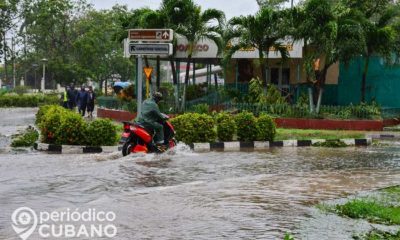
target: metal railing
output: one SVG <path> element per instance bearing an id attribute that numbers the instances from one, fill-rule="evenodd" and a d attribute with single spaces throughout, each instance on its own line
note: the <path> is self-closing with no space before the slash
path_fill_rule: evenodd
<path id="1" fill-rule="evenodd" d="M 207 104 L 215 109 L 233 112 L 247 111 L 252 112 L 257 115 L 264 113 L 277 117 L 300 118 L 313 118 L 336 119 L 369 119 L 373 120 L 377 119 L 400 118 L 400 108 L 382 108 L 356 105 L 342 106 L 321 106 L 320 113 L 316 114 L 311 112 L 308 106 L 304 106 L 285 104 L 267 104 L 237 103 L 233 102 L 226 96 L 221 96 L 216 91 L 201 98 L 187 102 L 186 106 L 186 110 L 194 109 L 196 105 Z M 135 111 L 136 109 L 136 103 L 134 99 L 132 102 L 125 102 L 113 97 L 100 97 L 97 99 L 99 107 L 122 110 Z M 166 100 L 160 104 L 160 110 L 169 112 L 169 108 L 176 106 L 173 98 Z"/>

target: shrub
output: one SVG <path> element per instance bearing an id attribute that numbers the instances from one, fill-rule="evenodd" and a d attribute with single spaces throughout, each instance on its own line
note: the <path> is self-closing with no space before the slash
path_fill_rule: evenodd
<path id="1" fill-rule="evenodd" d="M 257 129 L 257 135 L 256 140 L 261 141 L 273 141 L 276 134 L 276 128 L 274 120 L 269 116 L 265 114 L 261 114 L 257 119 L 256 123 Z"/>
<path id="2" fill-rule="evenodd" d="M 41 123 L 45 115 L 48 111 L 50 109 L 53 107 L 59 107 L 55 105 L 42 105 L 44 106 L 40 106 L 38 112 L 36 114 L 35 124 L 38 125 Z"/>
<path id="3" fill-rule="evenodd" d="M 122 110 L 127 111 L 129 111 L 131 113 L 136 113 L 137 111 L 137 103 L 135 99 L 134 99 L 130 101 L 125 103 L 122 107 Z"/>
<path id="4" fill-rule="evenodd" d="M 117 137 L 116 127 L 112 122 L 111 120 L 107 119 L 96 119 L 96 120 L 92 122 L 87 126 L 86 131 L 86 144 L 90 146 L 111 146 L 115 144 L 116 143 Z"/>
<path id="5" fill-rule="evenodd" d="M 189 85 L 188 87 L 187 85 L 186 93 L 187 99 L 185 100 L 189 101 L 197 99 L 202 97 L 206 95 L 206 92 L 202 86 L 198 85 Z"/>
<path id="6" fill-rule="evenodd" d="M 0 107 L 37 107 L 42 105 L 46 105 L 59 104 L 59 99 L 57 95 L 45 95 L 41 94 L 29 95 L 7 94 L 0 96 Z"/>
<path id="7" fill-rule="evenodd" d="M 85 140 L 85 133 L 87 125 L 83 119 L 80 114 L 73 112 L 68 111 L 68 112 L 61 114 L 60 125 L 56 127 L 55 136 L 55 143 L 60 145 L 64 144 L 69 145 L 84 145 L 86 141 Z"/>
<path id="8" fill-rule="evenodd" d="M 227 113 L 222 112 L 216 115 L 217 135 L 219 140 L 222 141 L 232 141 L 234 135 L 236 131 L 236 124 L 234 119 L 233 116 Z"/>
<path id="9" fill-rule="evenodd" d="M 37 141 L 39 137 L 39 133 L 33 128 L 32 127 L 28 127 L 21 135 L 19 135 L 15 138 L 13 140 L 11 144 L 12 147 L 29 147 L 33 146 L 36 141 Z"/>
<path id="10" fill-rule="evenodd" d="M 192 113 L 187 113 L 172 119 L 171 122 L 174 126 L 176 131 L 176 136 L 177 140 L 188 144 L 196 142 L 214 142 L 216 137 L 216 132 L 214 126 L 214 121 L 212 117 L 208 115 L 204 114 Z"/>
<path id="11" fill-rule="evenodd" d="M 268 85 L 266 93 L 265 92 L 264 88 L 263 83 L 259 78 L 254 78 L 250 81 L 249 86 L 249 90 L 248 101 L 251 103 L 259 103 L 271 105 L 272 104 L 285 104 L 286 102 L 285 98 L 281 96 L 281 91 L 276 87 L 272 84 Z"/>
<path id="12" fill-rule="evenodd" d="M 51 106 L 44 112 L 44 116 L 40 117 L 40 121 L 38 125 L 39 128 L 41 133 L 42 141 L 46 143 L 55 143 L 56 139 L 55 138 L 56 132 L 60 125 L 62 120 L 68 112 L 69 111 L 59 106 Z M 38 121 L 38 119 L 35 120 Z"/>
<path id="13" fill-rule="evenodd" d="M 28 90 L 31 88 L 27 86 L 16 86 L 13 90 L 13 92 L 17 93 L 18 95 L 22 95 L 28 93 Z"/>
<path id="14" fill-rule="evenodd" d="M 237 128 L 237 135 L 239 140 L 242 141 L 252 141 L 256 139 L 257 137 L 257 126 L 256 124 L 257 120 L 253 114 L 245 111 L 240 113 L 235 116 L 235 120 Z"/>
<path id="15" fill-rule="evenodd" d="M 198 104 L 191 107 L 191 112 L 202 114 L 206 114 L 209 113 L 209 105 L 207 104 Z"/>

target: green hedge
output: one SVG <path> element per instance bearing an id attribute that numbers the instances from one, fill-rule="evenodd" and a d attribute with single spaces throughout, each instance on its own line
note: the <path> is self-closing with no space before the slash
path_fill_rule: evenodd
<path id="1" fill-rule="evenodd" d="M 229 114 L 224 112 L 222 112 L 216 115 L 217 133 L 218 139 L 221 141 L 232 141 L 236 131 L 236 124 L 233 117 Z"/>
<path id="2" fill-rule="evenodd" d="M 78 113 L 67 110 L 59 106 L 41 106 L 36 116 L 36 121 L 41 133 L 41 141 L 45 143 L 52 143 L 62 145 L 75 145 L 98 146 L 108 146 L 115 145 L 117 141 L 117 131 L 115 126 L 111 120 L 101 119 L 97 119 L 89 123 L 86 122 Z"/>
<path id="3" fill-rule="evenodd" d="M 56 144 L 63 145 L 86 145 L 85 133 L 86 131 L 87 125 L 81 116 L 81 115 L 75 112 L 69 112 L 69 111 L 65 114 L 61 115 L 60 124 L 57 128 L 55 134 L 55 140 Z"/>
<path id="4" fill-rule="evenodd" d="M 112 122 L 111 120 L 107 119 L 96 119 L 96 120 L 88 124 L 88 126 L 86 130 L 86 138 L 87 144 L 95 146 L 103 146 L 101 145 L 109 146 L 114 145 L 116 141 L 117 135 L 117 131 L 116 127 Z"/>
<path id="5" fill-rule="evenodd" d="M 256 123 L 257 129 L 257 135 L 256 140 L 261 141 L 273 141 L 276 134 L 276 126 L 274 120 L 269 116 L 265 114 L 260 114 L 260 115 L 257 119 Z"/>
<path id="6" fill-rule="evenodd" d="M 253 113 L 252 113 L 244 111 L 235 116 L 235 120 L 237 125 L 237 132 L 238 140 L 243 141 L 253 141 L 257 139 L 258 133 L 257 124 L 257 120 Z"/>
<path id="7" fill-rule="evenodd" d="M 206 114 L 190 113 L 180 115 L 172 119 L 171 122 L 174 126 L 176 130 L 176 136 L 177 140 L 188 144 L 196 142 L 214 142 L 216 138 L 216 134 L 215 125 L 214 119 L 210 116 Z"/>
<path id="8" fill-rule="evenodd" d="M 43 94 L 25 95 L 10 94 L 0 95 L 0 107 L 37 107 L 43 105 L 59 104 L 60 100 L 58 96 L 56 95 L 45 95 Z"/>
<path id="9" fill-rule="evenodd" d="M 247 112 L 243 112 L 235 116 L 227 113 L 222 112 L 215 115 L 215 119 L 207 114 L 189 113 L 184 114 L 172 119 L 171 122 L 173 124 L 176 131 L 176 137 L 178 141 L 181 141 L 187 144 L 199 142 L 215 142 L 217 138 L 220 141 L 233 141 L 235 134 L 236 134 L 239 141 L 273 141 L 276 134 L 276 127 L 274 121 L 270 116 L 263 114 L 257 118 L 251 113 Z"/>

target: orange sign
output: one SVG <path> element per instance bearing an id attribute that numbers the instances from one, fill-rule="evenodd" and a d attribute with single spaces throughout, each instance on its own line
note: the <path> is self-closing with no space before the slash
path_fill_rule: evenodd
<path id="1" fill-rule="evenodd" d="M 153 70 L 153 68 L 151 67 L 144 67 L 144 72 L 146 76 L 147 79 L 149 79 Z"/>

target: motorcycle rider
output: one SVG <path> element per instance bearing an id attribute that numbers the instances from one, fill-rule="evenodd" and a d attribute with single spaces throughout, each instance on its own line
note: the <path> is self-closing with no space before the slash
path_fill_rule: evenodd
<path id="1" fill-rule="evenodd" d="M 158 92 L 154 92 L 151 98 L 146 99 L 142 104 L 142 110 L 139 116 L 137 117 L 136 122 L 144 126 L 146 129 L 155 131 L 154 141 L 158 147 L 164 147 L 164 132 L 163 125 L 158 123 L 166 120 L 160 111 L 158 104 L 163 98 L 162 93 Z"/>

